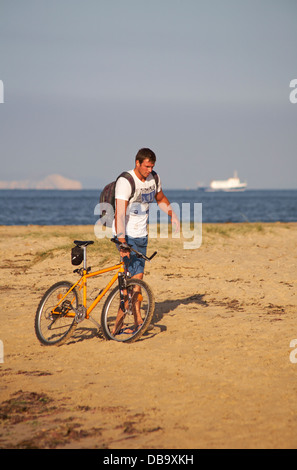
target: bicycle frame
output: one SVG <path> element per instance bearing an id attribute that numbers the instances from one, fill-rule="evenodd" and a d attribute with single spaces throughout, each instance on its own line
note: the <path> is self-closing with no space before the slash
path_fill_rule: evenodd
<path id="1" fill-rule="evenodd" d="M 86 310 L 86 314 L 85 318 L 88 319 L 90 318 L 90 314 L 92 311 L 108 291 L 112 286 L 118 279 L 118 275 L 125 272 L 124 262 L 90 273 L 88 271 L 85 262 L 83 269 L 83 275 L 72 286 L 60 300 L 54 308 L 52 313 L 57 314 L 61 313 L 54 311 L 64 300 L 73 289 L 78 286 L 79 290 L 83 290 L 83 305 Z M 97 296 L 90 306 L 87 309 L 87 279 L 115 270 L 117 271 L 109 282 L 103 290 L 99 292 Z M 75 317 L 74 311 L 66 315 Z"/>

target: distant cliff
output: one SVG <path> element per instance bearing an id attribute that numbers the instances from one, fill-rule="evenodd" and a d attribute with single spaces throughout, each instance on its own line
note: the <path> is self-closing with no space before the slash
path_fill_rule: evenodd
<path id="1" fill-rule="evenodd" d="M 16 181 L 0 181 L 0 189 L 48 189 L 71 190 L 78 190 L 82 189 L 82 184 L 78 181 L 69 179 L 57 174 L 52 174 L 39 181 L 26 180 Z"/>

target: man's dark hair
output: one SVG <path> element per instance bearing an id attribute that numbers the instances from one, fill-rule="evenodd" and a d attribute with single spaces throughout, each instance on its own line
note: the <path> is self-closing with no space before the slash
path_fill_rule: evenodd
<path id="1" fill-rule="evenodd" d="M 148 148 L 143 148 L 139 150 L 135 158 L 135 162 L 136 161 L 138 160 L 141 165 L 145 159 L 149 159 L 150 162 L 155 164 L 156 160 L 156 156 L 154 152 Z"/>

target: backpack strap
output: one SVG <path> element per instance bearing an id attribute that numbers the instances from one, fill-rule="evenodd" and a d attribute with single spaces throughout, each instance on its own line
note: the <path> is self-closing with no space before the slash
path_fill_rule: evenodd
<path id="1" fill-rule="evenodd" d="M 156 186 L 156 193 L 157 195 L 157 191 L 159 182 L 159 177 L 157 173 L 153 170 L 152 169 L 152 174 L 154 178 Z"/>
<path id="2" fill-rule="evenodd" d="M 116 180 L 116 183 L 120 177 L 126 178 L 130 183 L 131 187 L 131 194 L 129 200 L 134 196 L 135 190 L 135 182 L 133 177 L 129 172 L 125 171 L 121 173 Z"/>

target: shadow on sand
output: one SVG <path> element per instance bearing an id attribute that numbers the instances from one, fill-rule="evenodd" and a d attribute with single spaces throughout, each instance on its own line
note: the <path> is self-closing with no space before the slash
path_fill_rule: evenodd
<path id="1" fill-rule="evenodd" d="M 208 303 L 203 299 L 204 295 L 195 294 L 188 297 L 164 301 L 155 303 L 155 310 L 151 325 L 148 330 L 138 341 L 140 341 L 151 338 L 156 335 L 167 330 L 166 326 L 160 323 L 165 315 L 174 315 L 174 311 L 181 305 L 185 305 L 196 304 L 200 306 L 207 307 Z M 66 344 L 71 344 L 95 338 L 96 337 L 103 340 L 104 338 L 102 334 L 98 328 L 90 327 L 91 323 L 89 322 L 88 324 L 84 322 L 81 326 L 79 325 L 74 332 L 73 336 L 69 340 Z"/>

